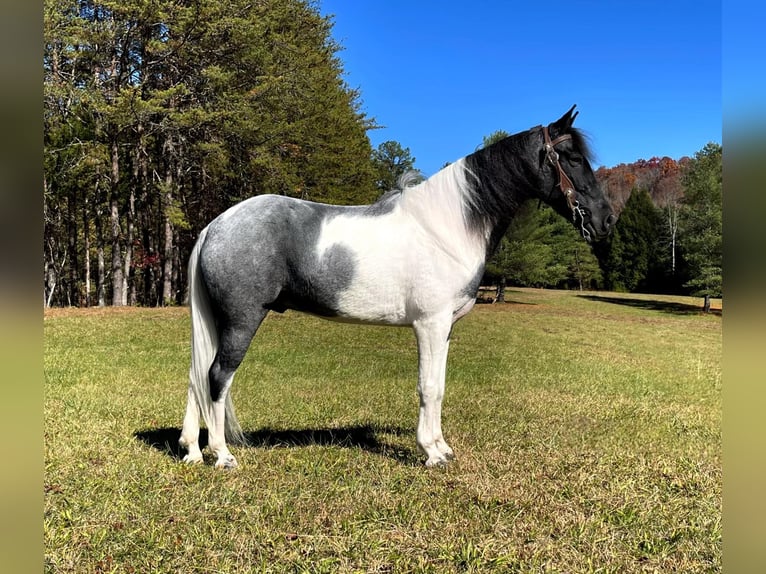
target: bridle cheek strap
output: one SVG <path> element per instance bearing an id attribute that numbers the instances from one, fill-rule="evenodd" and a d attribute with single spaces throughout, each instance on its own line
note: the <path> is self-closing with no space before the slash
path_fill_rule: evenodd
<path id="1" fill-rule="evenodd" d="M 557 185 L 564 195 L 569 206 L 572 211 L 576 210 L 578 206 L 575 196 L 575 189 L 573 184 L 560 165 L 559 154 L 554 149 L 556 145 L 566 140 L 571 139 L 571 135 L 567 134 L 558 137 L 554 140 L 551 140 L 547 127 L 543 126 L 544 143 L 544 147 L 546 154 L 546 159 L 558 172 L 559 180 Z"/>
<path id="2" fill-rule="evenodd" d="M 555 151 L 554 147 L 563 141 L 571 139 L 571 135 L 567 134 L 562 135 L 551 141 L 547 127 L 543 127 L 544 141 L 544 147 L 546 154 L 546 159 L 558 172 L 559 180 L 557 185 L 565 196 L 568 205 L 572 211 L 573 219 L 576 224 L 578 216 L 582 235 L 589 243 L 591 240 L 591 233 L 585 226 L 585 215 L 576 198 L 574 185 L 561 167 L 559 159 L 559 154 Z"/>

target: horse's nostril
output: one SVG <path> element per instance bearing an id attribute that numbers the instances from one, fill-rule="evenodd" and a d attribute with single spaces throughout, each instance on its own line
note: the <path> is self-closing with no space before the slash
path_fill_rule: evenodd
<path id="1" fill-rule="evenodd" d="M 608 231 L 609 230 L 613 227 L 617 220 L 617 217 L 612 213 L 611 212 L 606 218 L 604 222 L 605 227 Z"/>

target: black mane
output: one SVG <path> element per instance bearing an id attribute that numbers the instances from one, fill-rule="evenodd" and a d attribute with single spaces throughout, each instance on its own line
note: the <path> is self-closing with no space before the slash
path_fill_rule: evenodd
<path id="1" fill-rule="evenodd" d="M 468 184 L 467 223 L 476 231 L 491 229 L 488 254 L 493 252 L 513 216 L 523 202 L 534 194 L 541 184 L 539 165 L 539 155 L 542 149 L 538 142 L 542 142 L 541 128 L 534 129 L 510 136 L 489 146 L 476 151 L 465 158 L 466 179 Z M 509 182 L 513 182 L 514 187 L 509 187 Z"/>

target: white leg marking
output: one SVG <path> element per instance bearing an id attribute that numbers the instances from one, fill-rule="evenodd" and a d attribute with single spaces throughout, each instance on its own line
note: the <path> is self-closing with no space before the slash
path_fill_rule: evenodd
<path id="1" fill-rule="evenodd" d="M 217 458 L 214 468 L 231 469 L 236 468 L 238 464 L 235 458 L 230 452 L 226 444 L 225 435 L 225 410 L 226 398 L 230 389 L 233 378 L 233 374 L 226 383 L 219 399 L 212 404 L 212 423 L 208 429 L 209 437 L 209 447 Z"/>
<path id="2" fill-rule="evenodd" d="M 188 391 L 187 404 L 181 435 L 179 441 L 180 446 L 186 449 L 188 453 L 183 457 L 183 462 L 188 463 L 202 463 L 203 457 L 198 443 L 200 428 L 199 424 L 200 414 L 199 409 L 193 389 L 190 384 Z"/>
<path id="3" fill-rule="evenodd" d="M 436 447 L 447 460 L 451 460 L 455 457 L 453 451 L 444 439 L 441 427 L 441 418 L 442 402 L 444 397 L 446 376 L 446 365 L 449 347 L 449 338 L 446 342 L 444 353 L 444 358 L 440 365 L 440 369 L 437 375 L 437 389 L 436 412 L 433 430 L 434 438 Z"/>
<path id="4" fill-rule="evenodd" d="M 420 398 L 420 406 L 417 433 L 417 446 L 427 455 L 426 466 L 444 466 L 452 456 L 452 450 L 444 440 L 441 429 L 441 403 L 443 397 L 449 334 L 451 327 L 451 314 L 417 320 L 413 325 L 418 343 L 419 366 L 418 390 Z"/>

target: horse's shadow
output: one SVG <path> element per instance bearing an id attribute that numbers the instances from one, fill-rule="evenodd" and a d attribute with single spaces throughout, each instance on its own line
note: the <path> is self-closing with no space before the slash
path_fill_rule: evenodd
<path id="1" fill-rule="evenodd" d="M 395 435 L 414 434 L 413 429 L 406 429 L 396 426 L 385 426 L 364 424 L 334 428 L 317 428 L 278 430 L 269 428 L 246 432 L 246 448 L 300 448 L 314 445 L 325 446 L 337 446 L 345 448 L 359 448 L 372 453 L 394 459 L 404 464 L 413 465 L 417 464 L 417 456 L 413 450 L 386 441 L 384 435 Z M 133 434 L 137 439 L 175 459 L 181 460 L 185 453 L 178 443 L 180 437 L 181 429 L 174 427 L 140 430 Z M 199 438 L 200 448 L 204 449 L 208 443 L 208 430 L 202 427 Z"/>
<path id="2" fill-rule="evenodd" d="M 654 310 L 677 315 L 699 315 L 704 314 L 702 306 L 685 303 L 652 299 L 624 297 L 620 296 L 616 297 L 604 295 L 577 295 L 579 297 L 593 301 L 610 303 L 619 305 L 636 307 L 643 309 Z M 711 309 L 708 314 L 722 316 L 722 309 Z"/>

